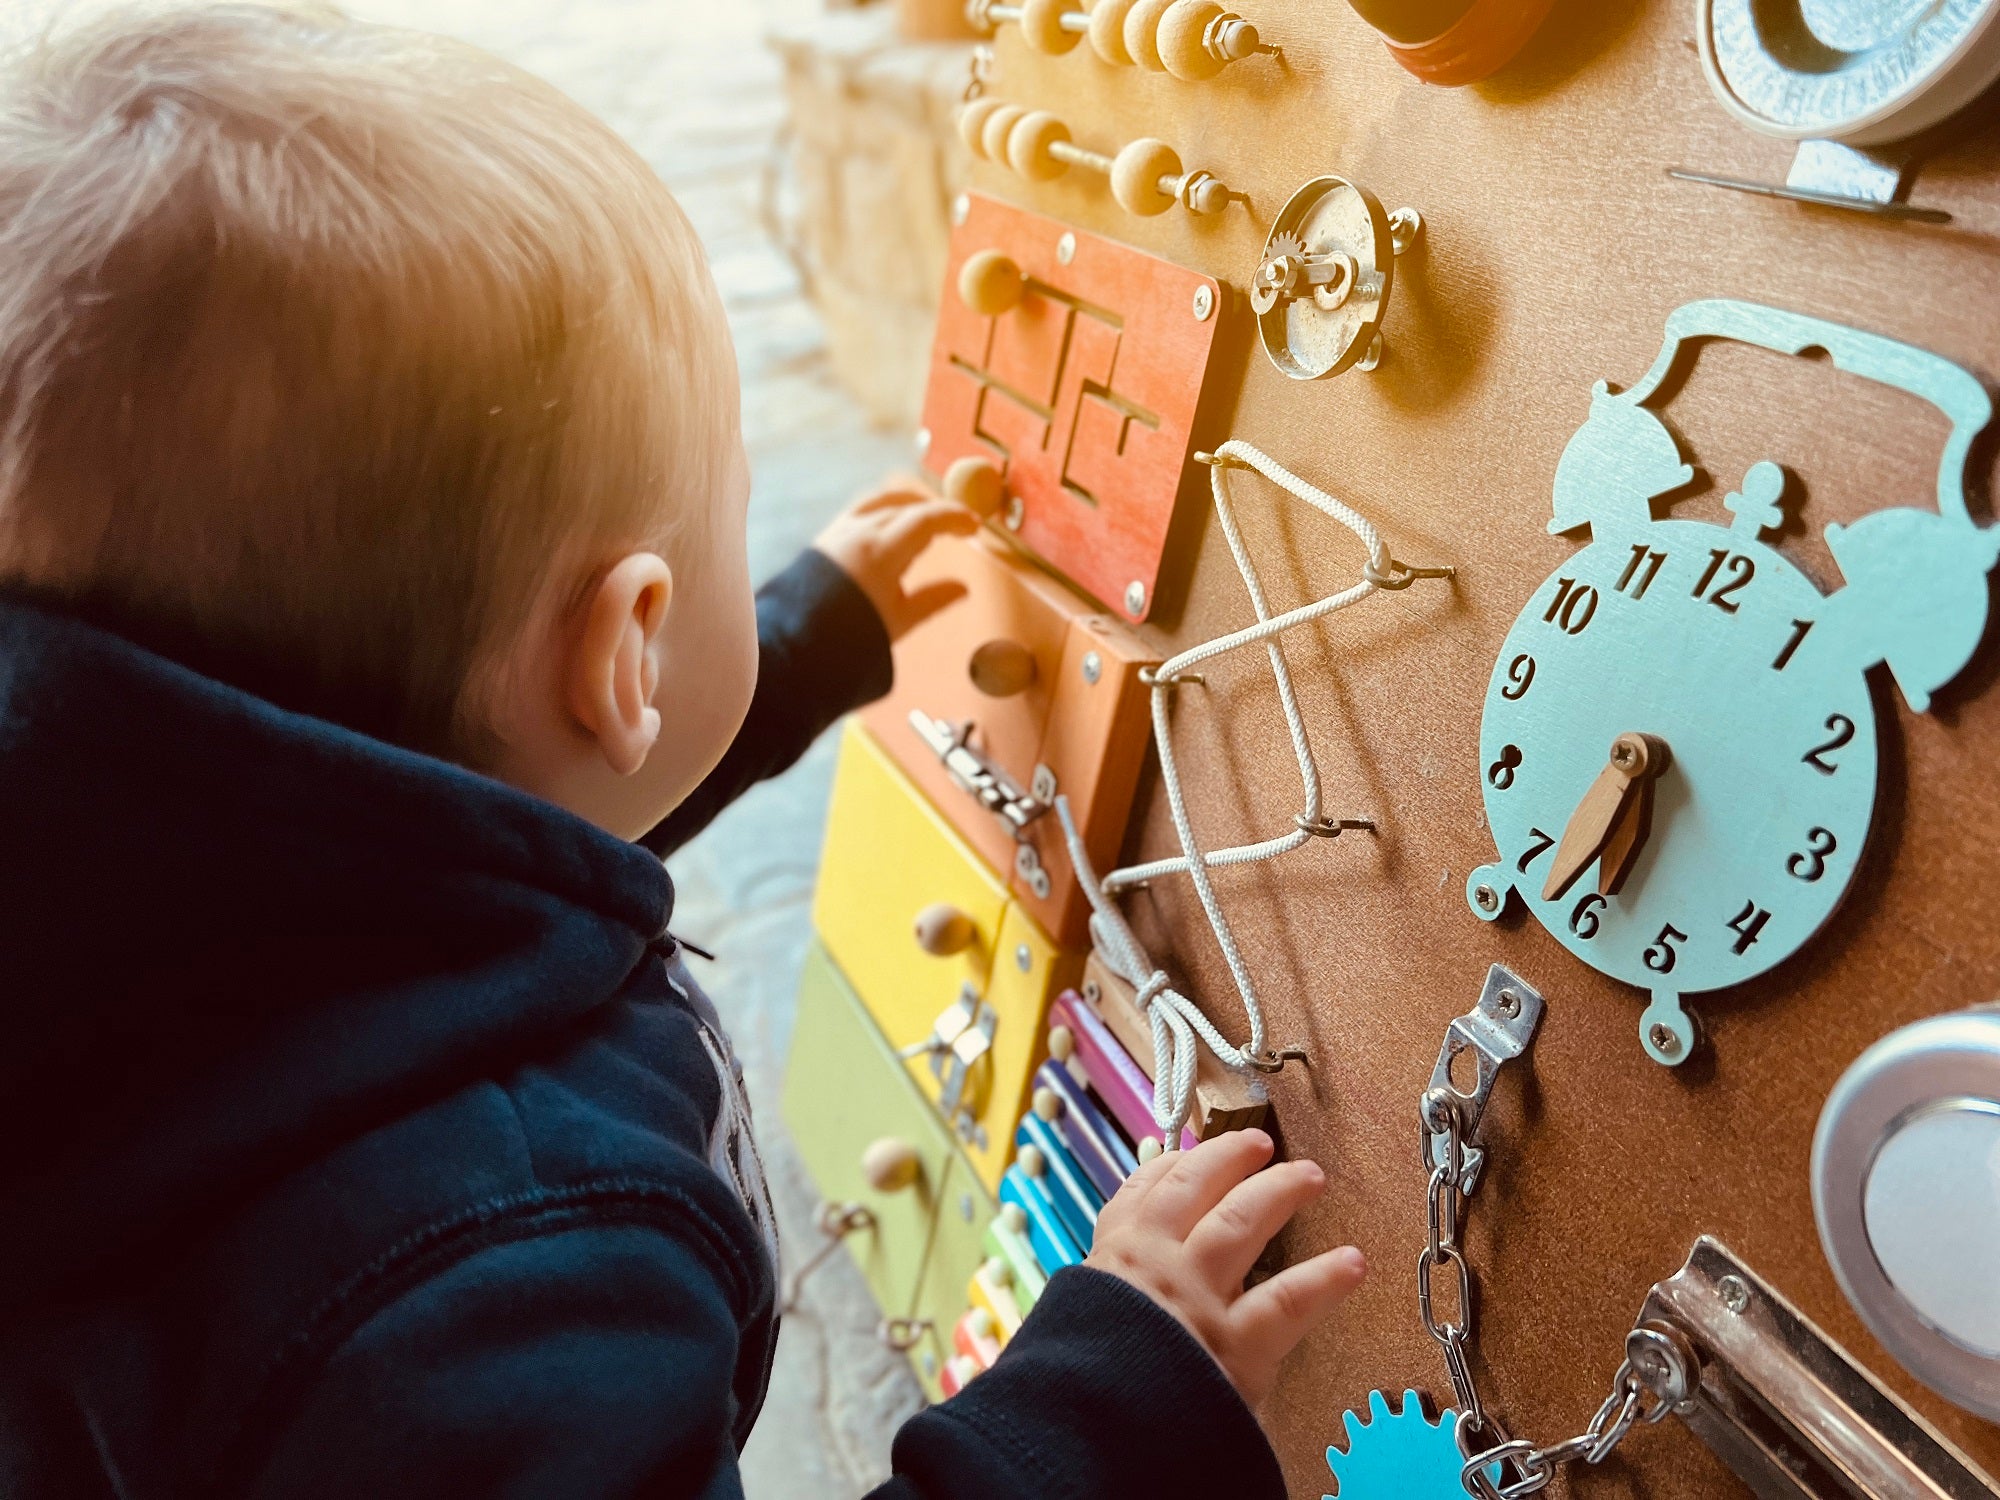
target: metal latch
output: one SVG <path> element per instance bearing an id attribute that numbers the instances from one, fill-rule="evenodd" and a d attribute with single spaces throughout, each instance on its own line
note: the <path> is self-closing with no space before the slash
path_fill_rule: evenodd
<path id="1" fill-rule="evenodd" d="M 976 1106 L 968 1097 L 973 1067 L 991 1051 L 997 1029 L 997 1014 L 969 982 L 934 1024 L 931 1036 L 900 1051 L 902 1057 L 928 1056 L 931 1072 L 940 1084 L 939 1107 L 948 1117 L 961 1111 L 976 1112 Z"/>
<path id="2" fill-rule="evenodd" d="M 931 716 L 919 709 L 909 713 L 910 725 L 942 763 L 954 782 L 1000 820 L 1017 839 L 1032 822 L 1050 811 L 1053 803 L 1019 787 L 1003 770 L 970 744 L 973 725 L 969 722 L 957 725 Z"/>
<path id="3" fill-rule="evenodd" d="M 2000 1486 L 1881 1384 L 1717 1240 L 1706 1235 L 1697 1241 L 1683 1269 L 1650 1290 L 1628 1349 L 1636 1377 L 1764 1500 L 1996 1500 Z"/>
<path id="4" fill-rule="evenodd" d="M 1476 1142 L 1483 1114 L 1503 1064 L 1522 1056 L 1533 1039 L 1544 1008 L 1543 996 L 1503 965 L 1492 965 L 1476 1008 L 1450 1022 L 1425 1097 L 1424 1167 L 1434 1172 L 1449 1149 L 1449 1132 L 1434 1120 L 1434 1104 L 1447 1104 L 1458 1113 L 1463 1168 L 1458 1191 L 1469 1196 L 1475 1189 L 1486 1155 Z M 1469 1051 L 1478 1065 L 1472 1090 L 1461 1090 L 1451 1077 L 1454 1059 Z"/>

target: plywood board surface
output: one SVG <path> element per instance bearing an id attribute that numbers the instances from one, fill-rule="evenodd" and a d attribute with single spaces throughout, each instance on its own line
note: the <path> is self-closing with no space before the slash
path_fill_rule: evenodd
<path id="1" fill-rule="evenodd" d="M 1832 1082 L 1866 1045 L 1898 1024 L 1999 994 L 2000 657 L 1991 638 L 1932 715 L 1916 717 L 1878 680 L 1884 763 L 1876 827 L 1855 886 L 1829 929 L 1790 962 L 1748 986 L 1698 1001 L 1710 1048 L 1684 1069 L 1659 1068 L 1636 1045 L 1639 996 L 1583 967 L 1531 921 L 1476 922 L 1465 904 L 1466 873 L 1495 857 L 1483 820 L 1478 753 L 1480 707 L 1499 644 L 1531 593 L 1581 542 L 1547 534 L 1554 467 L 1600 379 L 1629 384 L 1654 360 L 1670 310 L 1701 297 L 1742 297 L 1849 323 L 1933 349 L 1989 377 L 2000 367 L 2000 142 L 1992 101 L 1927 164 L 1913 196 L 1954 214 L 1951 226 L 1886 223 L 1670 181 L 1672 165 L 1782 182 L 1791 149 L 1741 130 L 1711 99 L 1694 46 L 1691 2 L 1562 0 L 1531 50 L 1490 83 L 1452 91 L 1419 85 L 1339 0 L 1246 0 L 1238 7 L 1286 50 L 1203 84 L 1028 51 L 1011 25 L 997 39 L 996 94 L 1059 113 L 1094 150 L 1156 135 L 1254 200 L 1251 211 L 1131 219 L 1088 173 L 1035 185 L 982 165 L 980 188 L 1178 261 L 1231 285 L 1197 444 L 1244 438 L 1369 515 L 1405 561 L 1455 563 L 1459 579 L 1370 600 L 1286 646 L 1327 778 L 1328 812 L 1374 817 L 1381 829 L 1215 877 L 1264 992 L 1274 1042 L 1306 1045 L 1314 1062 L 1273 1080 L 1273 1109 L 1286 1149 L 1324 1163 L 1332 1188 L 1279 1244 L 1288 1259 L 1353 1239 L 1371 1256 L 1369 1284 L 1293 1361 L 1267 1414 L 1295 1496 L 1329 1491 L 1324 1449 L 1372 1387 L 1447 1392 L 1438 1352 L 1417 1321 L 1414 1269 L 1426 1222 L 1415 1110 L 1448 1019 L 1472 1007 L 1490 962 L 1516 967 L 1550 1002 L 1531 1064 L 1505 1079 L 1487 1122 L 1492 1164 L 1472 1207 L 1469 1252 L 1480 1278 L 1478 1374 L 1511 1431 L 1549 1442 L 1576 1432 L 1601 1400 L 1646 1287 L 1678 1268 L 1698 1234 L 1716 1233 L 1978 1461 L 2000 1472 L 2000 1432 L 1925 1392 L 1869 1337 L 1838 1292 L 1814 1232 L 1806 1166 L 1814 1121 Z M 1945 422 L 1919 401 L 1802 360 L 1718 344 L 1663 409 L 1705 480 L 1673 513 L 1727 522 L 1720 500 L 1760 458 L 1787 464 L 1804 480 L 1803 520 L 1781 544 L 1823 587 L 1839 582 L 1819 532 L 1886 504 L 1929 505 Z M 1382 369 L 1307 385 L 1284 379 L 1264 359 L 1244 295 L 1269 220 L 1296 186 L 1332 171 L 1425 214 L 1427 234 L 1399 268 Z M 1246 653 L 1208 666 L 1175 710 L 1196 825 L 1211 846 L 1289 827 L 1299 787 L 1267 667 Z M 1245 475 L 1237 507 L 1276 608 L 1352 583 L 1363 560 L 1348 534 Z M 1164 652 L 1247 622 L 1248 606 L 1220 534 L 1198 519 L 1178 532 L 1149 634 Z M 1639 1433 L 1602 1469 L 1563 1478 L 1551 1493 L 1660 1499 L 1741 1493 L 1733 1478 L 1676 1423 Z M 1169 879 L 1129 903 L 1142 935 L 1240 1037 L 1225 970 L 1190 890 Z M 1175 848 L 1158 786 L 1143 791 L 1127 854 L 1152 858 Z"/>

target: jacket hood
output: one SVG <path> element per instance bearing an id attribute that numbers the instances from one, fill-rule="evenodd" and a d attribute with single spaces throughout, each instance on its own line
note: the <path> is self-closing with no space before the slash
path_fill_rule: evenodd
<path id="1" fill-rule="evenodd" d="M 0 598 L 0 1224 L 0 1313 L 107 1271 L 110 1262 L 340 1141 L 546 1044 L 615 995 L 666 928 L 673 889 L 658 859 L 553 806 L 477 774 L 269 704 L 37 603 Z"/>

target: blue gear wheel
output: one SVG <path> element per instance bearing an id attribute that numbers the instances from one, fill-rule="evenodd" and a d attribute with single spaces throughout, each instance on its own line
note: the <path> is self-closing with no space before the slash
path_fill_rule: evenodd
<path id="1" fill-rule="evenodd" d="M 1340 1500 L 1463 1500 L 1467 1493 L 1460 1479 L 1464 1461 L 1455 1439 L 1456 1413 L 1448 1410 L 1434 1421 L 1426 1416 L 1422 1399 L 1415 1390 L 1405 1391 L 1400 1410 L 1392 1411 L 1383 1390 L 1371 1391 L 1367 1416 L 1350 1409 L 1344 1415 L 1348 1448 L 1329 1447 L 1326 1456 Z"/>

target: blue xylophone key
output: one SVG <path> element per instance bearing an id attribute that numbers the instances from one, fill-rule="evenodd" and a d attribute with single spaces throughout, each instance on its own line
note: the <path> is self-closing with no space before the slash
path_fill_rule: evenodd
<path id="1" fill-rule="evenodd" d="M 1094 1240 L 1095 1222 L 1104 1200 L 1047 1123 L 1030 1112 L 1017 1127 L 1017 1165 L 1043 1189 L 1071 1238 L 1087 1252 Z"/>
<path id="2" fill-rule="evenodd" d="M 1038 1261 L 1049 1275 L 1067 1266 L 1079 1264 L 1084 1256 L 1063 1226 L 1047 1196 L 1037 1184 L 1023 1173 L 1017 1164 L 1009 1167 L 1003 1176 L 999 1195 L 1003 1204 L 1014 1203 L 1026 1214 L 1029 1240 Z"/>

